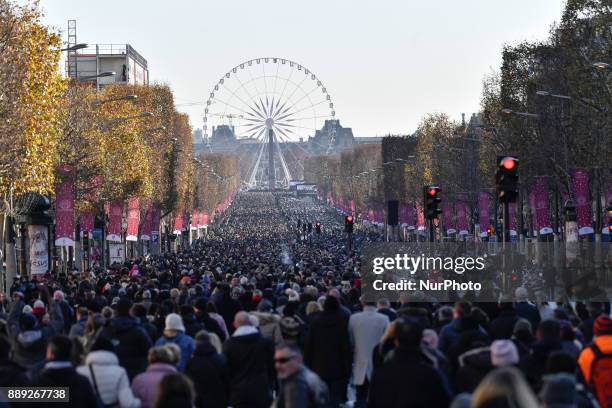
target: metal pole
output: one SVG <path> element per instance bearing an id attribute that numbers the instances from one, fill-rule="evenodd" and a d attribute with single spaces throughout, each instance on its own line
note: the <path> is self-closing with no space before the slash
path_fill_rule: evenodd
<path id="1" fill-rule="evenodd" d="M 269 190 L 274 192 L 275 186 L 275 178 L 274 155 L 274 134 L 272 129 L 269 129 L 268 134 L 268 174 Z"/>

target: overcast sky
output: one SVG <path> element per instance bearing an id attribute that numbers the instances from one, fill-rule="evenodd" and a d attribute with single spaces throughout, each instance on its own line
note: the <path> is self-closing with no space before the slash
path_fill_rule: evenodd
<path id="1" fill-rule="evenodd" d="M 189 114 L 194 129 L 202 126 L 203 104 L 218 79 L 231 68 L 248 59 L 266 56 L 277 56 L 299 62 L 314 72 L 323 82 L 334 101 L 337 116 L 343 126 L 352 127 L 356 137 L 413 132 L 422 116 L 429 112 L 445 112 L 459 120 L 463 111 L 468 115 L 478 110 L 483 77 L 500 66 L 502 45 L 546 38 L 551 24 L 560 19 L 564 0 L 442 0 L 438 1 L 414 0 L 306 0 L 132 0 L 40 0 L 46 14 L 45 22 L 62 30 L 65 38 L 68 19 L 77 19 L 77 42 L 98 43 L 129 43 L 148 60 L 151 80 L 169 84 L 174 92 L 178 108 Z M 202 105 L 184 105 L 196 102 Z"/>

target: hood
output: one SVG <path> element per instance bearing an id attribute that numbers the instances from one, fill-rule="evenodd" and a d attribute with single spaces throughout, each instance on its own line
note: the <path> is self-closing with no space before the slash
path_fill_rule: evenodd
<path id="1" fill-rule="evenodd" d="M 118 365 L 119 363 L 118 359 L 115 353 L 109 351 L 101 350 L 96 350 L 98 351 L 93 351 L 88 354 L 85 360 L 86 365 L 92 364 L 99 365 Z"/>
<path id="2" fill-rule="evenodd" d="M 154 372 L 159 372 L 166 373 L 170 374 L 178 372 L 177 371 L 176 367 L 170 364 L 164 363 L 152 363 L 147 367 L 146 371 L 149 372 L 153 371 Z"/>
<path id="3" fill-rule="evenodd" d="M 138 325 L 138 321 L 130 316 L 118 316 L 111 320 L 110 327 L 119 332 L 129 330 Z"/>
<path id="4" fill-rule="evenodd" d="M 459 356 L 459 364 L 462 366 L 466 366 L 475 368 L 480 369 L 487 369 L 492 368 L 491 357 L 491 352 L 489 347 L 481 347 L 469 351 Z"/>
<path id="5" fill-rule="evenodd" d="M 280 321 L 280 316 L 271 313 L 263 312 L 251 312 L 251 314 L 257 317 L 259 321 L 260 326 L 277 323 Z"/>
<path id="6" fill-rule="evenodd" d="M 38 341 L 42 339 L 42 330 L 32 330 L 30 331 L 26 331 L 22 332 L 17 336 L 17 340 L 20 345 L 24 347 L 28 347 L 31 346 Z"/>

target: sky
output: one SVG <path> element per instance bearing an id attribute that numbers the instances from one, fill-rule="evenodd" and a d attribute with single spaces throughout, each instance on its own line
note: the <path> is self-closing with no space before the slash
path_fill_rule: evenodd
<path id="1" fill-rule="evenodd" d="M 214 0 L 41 0 L 45 23 L 61 30 L 66 40 L 67 19 L 77 19 L 77 43 L 129 43 L 148 60 L 151 81 L 169 84 L 174 92 L 177 108 L 188 114 L 193 128 L 202 128 L 204 103 L 218 79 L 227 71 L 244 61 L 258 57 L 271 56 L 300 62 L 320 78 L 333 99 L 337 117 L 343 126 L 352 127 L 355 137 L 413 133 L 426 113 L 444 112 L 457 120 L 479 110 L 483 77 L 500 68 L 502 45 L 547 38 L 551 23 L 560 19 L 564 4 L 564 0 L 442 0 L 436 1 L 416 0 Z"/>

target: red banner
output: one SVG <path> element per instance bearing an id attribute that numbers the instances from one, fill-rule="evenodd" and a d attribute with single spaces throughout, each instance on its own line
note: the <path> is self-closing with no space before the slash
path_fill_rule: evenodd
<path id="1" fill-rule="evenodd" d="M 181 234 L 183 230 L 184 226 L 184 214 L 182 210 L 178 211 L 175 218 L 175 222 L 173 232 L 175 234 Z"/>
<path id="2" fill-rule="evenodd" d="M 154 207 L 152 211 L 152 217 L 151 232 L 159 233 L 160 222 L 161 214 L 161 209 Z"/>
<path id="3" fill-rule="evenodd" d="M 152 231 L 153 217 L 153 209 L 152 204 L 150 200 L 148 200 L 146 206 L 145 217 L 140 238 L 141 240 L 146 241 L 150 240 Z"/>
<path id="4" fill-rule="evenodd" d="M 127 222 L 128 220 L 127 228 L 126 241 L 138 241 L 138 230 L 140 219 L 140 203 L 138 197 L 133 197 L 128 200 L 128 213 Z"/>
<path id="5" fill-rule="evenodd" d="M 468 200 L 466 193 L 457 193 L 456 206 L 457 227 L 460 235 L 465 235 L 469 234 L 470 219 Z"/>
<path id="6" fill-rule="evenodd" d="M 553 233 L 550 215 L 549 195 L 548 182 L 547 178 L 540 176 L 535 178 L 533 189 L 533 201 L 535 213 L 535 225 L 540 234 L 549 234 Z"/>
<path id="7" fill-rule="evenodd" d="M 451 202 L 445 199 L 442 203 L 442 211 L 443 219 L 447 234 L 453 234 L 457 232 L 455 225 L 455 220 L 453 216 L 453 210 Z"/>
<path id="8" fill-rule="evenodd" d="M 199 210 L 195 209 L 192 211 L 191 218 L 191 229 L 195 229 L 194 230 L 198 228 L 199 218 Z"/>
<path id="9" fill-rule="evenodd" d="M 55 246 L 70 246 L 74 245 L 75 220 L 74 199 L 75 194 L 74 187 L 74 182 L 72 176 L 72 168 L 69 166 L 61 166 L 59 170 L 63 180 L 57 187 L 56 194 L 56 207 Z"/>
<path id="10" fill-rule="evenodd" d="M 119 201 L 115 201 L 109 205 L 108 215 L 109 217 L 107 237 L 106 240 L 116 242 L 121 242 L 121 233 L 123 210 L 123 202 Z"/>
<path id="11" fill-rule="evenodd" d="M 480 237 L 487 237 L 487 229 L 490 223 L 489 216 L 489 194 L 486 192 L 480 192 L 478 198 L 479 219 L 480 229 Z"/>
<path id="12" fill-rule="evenodd" d="M 419 204 L 417 202 L 416 206 L 417 218 L 417 229 L 420 230 L 425 230 L 425 219 L 423 207 Z"/>
<path id="13" fill-rule="evenodd" d="M 85 231 L 92 233 L 94 228 L 95 216 L 95 212 L 92 210 L 84 212 L 80 216 L 80 230 L 82 234 Z"/>

